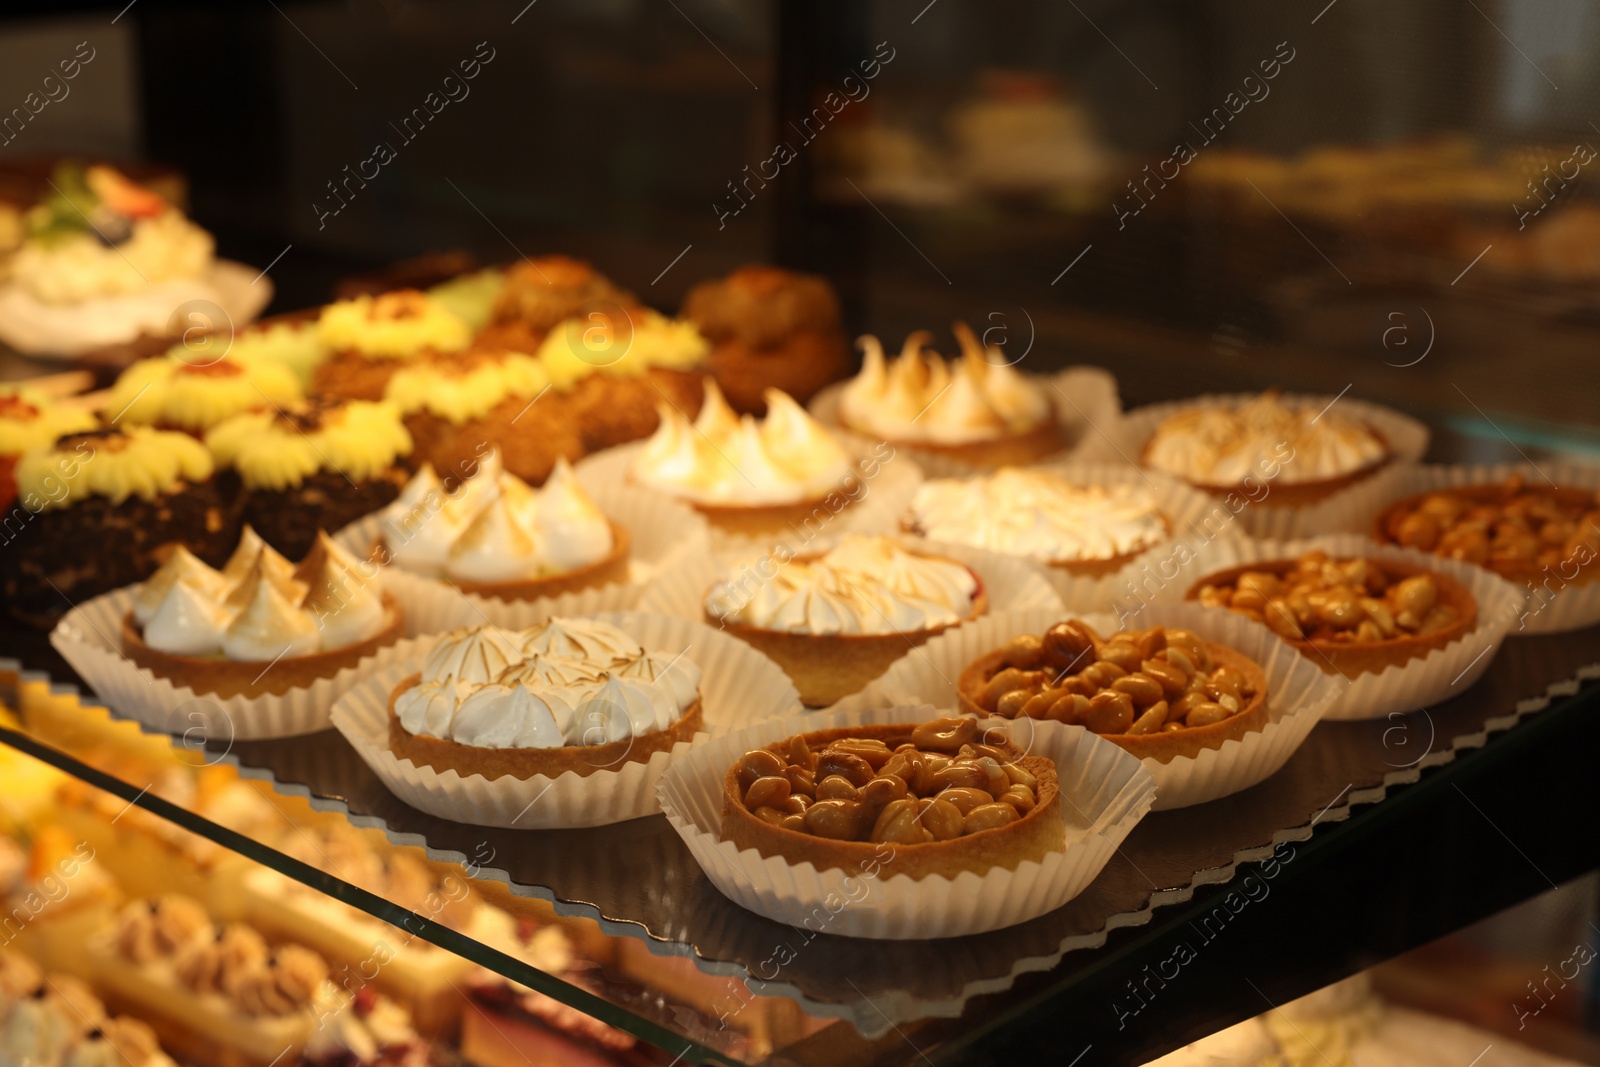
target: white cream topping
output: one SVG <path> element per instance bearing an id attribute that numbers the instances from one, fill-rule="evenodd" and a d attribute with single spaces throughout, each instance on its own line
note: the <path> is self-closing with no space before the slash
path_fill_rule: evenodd
<path id="1" fill-rule="evenodd" d="M 833 548 L 813 560 L 794 559 L 781 565 L 772 579 L 764 581 L 747 565 L 733 576 L 713 586 L 706 596 L 705 609 L 712 618 L 767 630 L 811 634 L 849 634 L 872 635 L 911 632 L 956 624 L 971 613 L 979 584 L 970 570 L 956 561 L 914 554 L 891 538 L 847 535 Z"/>
<path id="2" fill-rule="evenodd" d="M 604 560 L 616 549 L 610 521 L 583 489 L 566 459 L 559 459 L 544 486 L 536 491 L 503 468 L 497 453 L 491 452 L 453 494 L 446 492 L 430 465 L 424 466 L 383 514 L 382 529 L 392 560 L 406 570 L 463 581 L 487 583 L 516 581 L 562 574 Z"/>
<path id="3" fill-rule="evenodd" d="M 1004 467 L 990 475 L 969 480 L 937 479 L 920 484 L 907 514 L 908 523 L 929 539 L 973 546 L 1050 563 L 1106 560 L 1137 552 L 1165 541 L 1168 527 L 1156 500 L 1144 489 L 1128 485 L 1077 486 L 1048 471 Z"/>
<path id="4" fill-rule="evenodd" d="M 948 361 L 927 347 L 932 335 L 921 331 L 909 335 L 898 358 L 887 362 L 879 339 L 869 335 L 860 339 L 864 357 L 862 371 L 844 387 L 840 399 L 839 418 L 848 428 L 889 440 L 951 444 L 971 443 L 1034 430 L 1052 420 L 1053 407 L 1044 387 L 1008 365 L 999 349 L 985 348 L 964 324 L 957 323 L 956 331 L 964 352 L 959 362 Z"/>
<path id="5" fill-rule="evenodd" d="M 620 628 L 595 620 L 557 617 L 527 631 L 511 631 L 489 626 L 454 631 L 444 637 L 426 658 L 419 682 L 396 697 L 395 714 L 406 731 L 483 748 L 550 748 L 599 745 L 666 729 L 699 697 L 700 670 L 688 657 L 648 652 Z"/>
<path id="6" fill-rule="evenodd" d="M 1145 461 L 1150 466 L 1203 485 L 1228 486 L 1242 484 L 1248 477 L 1268 478 L 1267 472 L 1279 467 L 1271 479 L 1288 485 L 1346 475 L 1379 462 L 1389 454 L 1384 442 L 1365 424 L 1324 405 L 1289 401 L 1270 391 L 1242 405 L 1184 410 L 1165 418 L 1146 446 Z"/>
<path id="7" fill-rule="evenodd" d="M 147 646 L 169 654 L 257 662 L 343 648 L 371 638 L 389 624 L 375 567 L 366 566 L 319 532 L 317 545 L 298 568 L 268 546 L 248 525 L 234 554 L 220 574 L 180 548 L 134 595 L 134 616 Z"/>
<path id="8" fill-rule="evenodd" d="M 632 477 L 645 486 L 701 504 L 754 506 L 793 503 L 822 497 L 844 485 L 854 468 L 847 450 L 788 395 L 772 388 L 764 392 L 769 414 L 762 420 L 734 414 L 713 380 L 706 377 L 704 402 L 693 424 L 672 405 L 658 404 L 659 426 L 633 463 Z"/>

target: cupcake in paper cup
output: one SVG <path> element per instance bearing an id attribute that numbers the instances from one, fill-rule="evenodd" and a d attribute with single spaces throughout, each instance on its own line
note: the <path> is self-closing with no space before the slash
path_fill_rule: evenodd
<path id="1" fill-rule="evenodd" d="M 1114 378 L 1099 368 L 1077 366 L 1048 377 L 1020 371 L 1000 348 L 981 341 L 964 322 L 953 325 L 963 353 L 957 360 L 946 360 L 931 348 L 932 334 L 918 330 L 907 337 L 899 357 L 888 359 L 878 338 L 866 335 L 859 342 L 864 353 L 863 368 L 853 379 L 824 389 L 812 400 L 811 411 L 823 422 L 910 451 L 929 474 L 945 477 L 1057 459 L 1119 418 L 1121 408 Z"/>
<path id="2" fill-rule="evenodd" d="M 917 705 L 835 712 L 762 723 L 700 745 L 668 770 L 659 787 L 661 807 L 714 886 L 740 906 L 777 922 L 808 926 L 825 917 L 818 931 L 843 936 L 902 940 L 962 936 L 1013 926 L 1063 906 L 1092 882 L 1134 825 L 1150 810 L 1156 789 L 1148 771 L 1126 751 L 1086 731 L 1030 720 L 984 723 Z"/>
<path id="3" fill-rule="evenodd" d="M 789 396 L 776 390 L 766 391 L 767 413 L 761 418 L 735 414 L 712 379 L 706 378 L 700 413 L 691 421 L 680 411 L 661 404 L 659 428 L 647 441 L 608 449 L 584 459 L 576 468 L 586 486 L 626 484 L 671 498 L 699 512 L 709 524 L 713 548 L 764 550 L 776 545 L 808 542 L 823 530 L 888 530 L 922 476 L 918 465 L 886 443 L 874 444 L 824 428 Z"/>
<path id="4" fill-rule="evenodd" d="M 1123 588 L 1161 560 L 1180 551 L 1180 544 L 1231 532 L 1231 517 L 1216 500 L 1175 480 L 1122 465 L 1049 464 L 1026 468 L 1010 467 L 962 478 L 930 478 L 921 483 L 899 521 L 903 530 L 940 542 L 968 545 L 1002 555 L 1030 560 L 1041 567 L 1069 609 L 1103 611 Z"/>
<path id="5" fill-rule="evenodd" d="M 559 460 L 547 482 L 536 490 L 501 466 L 497 452 L 492 450 L 441 477 L 425 464 L 390 506 L 340 532 L 345 547 L 382 564 L 400 601 L 420 612 L 443 589 L 466 597 L 482 621 L 512 628 L 531 626 L 555 615 L 581 615 L 634 608 L 648 580 L 708 551 L 704 522 L 693 511 L 659 496 L 618 485 L 598 487 L 592 492 L 580 483 L 565 460 Z"/>
<path id="6" fill-rule="evenodd" d="M 903 658 L 863 692 L 841 704 L 841 710 L 924 701 L 975 716 L 983 723 L 1031 719 L 1080 727 L 1133 753 L 1157 781 L 1156 810 L 1184 807 L 1223 797 L 1255 785 L 1280 769 L 1338 697 L 1344 682 L 1328 675 L 1268 629 L 1242 616 L 1184 603 L 1156 603 L 1131 619 L 1105 615 L 1076 617 L 1040 610 L 991 615 L 928 641 L 919 656 Z"/>
<path id="7" fill-rule="evenodd" d="M 1430 438 L 1425 425 L 1390 409 L 1347 397 L 1290 395 L 1271 390 L 1260 394 L 1210 395 L 1179 402 L 1153 405 L 1128 412 L 1107 439 L 1092 441 L 1087 454 L 1102 462 L 1129 461 L 1179 479 L 1218 498 L 1252 536 L 1285 539 L 1317 532 L 1311 515 L 1336 512 L 1348 505 L 1357 491 L 1421 459 Z"/>
<path id="8" fill-rule="evenodd" d="M 669 765 L 709 735 L 798 710 L 798 696 L 775 665 L 733 638 L 689 621 L 639 613 L 613 613 L 583 618 L 556 617 L 521 631 L 481 624 L 447 633 L 419 660 L 414 658 L 368 674 L 334 707 L 333 722 L 395 796 L 414 808 L 458 823 L 523 829 L 598 826 L 655 813 L 657 783 Z"/>
<path id="9" fill-rule="evenodd" d="M 333 701 L 365 671 L 405 657 L 408 619 L 397 598 L 386 589 L 376 568 L 345 551 L 323 533 L 300 563 L 289 562 L 247 527 L 226 566 L 216 570 L 179 545 L 149 581 L 91 599 L 70 611 L 51 633 L 51 643 L 112 710 L 159 731 L 226 741 L 293 736 L 327 728 Z M 461 625 L 471 609 L 460 597 L 439 604 L 433 614 L 447 625 Z"/>
<path id="10" fill-rule="evenodd" d="M 1519 464 L 1487 466 L 1421 466 L 1409 469 L 1377 493 L 1366 495 L 1344 518 L 1382 544 L 1405 547 L 1482 567 L 1527 591 L 1527 604 L 1510 632 L 1514 634 L 1557 633 L 1600 623 L 1600 466 Z"/>
<path id="11" fill-rule="evenodd" d="M 1266 626 L 1328 674 L 1345 681 L 1327 719 L 1372 719 L 1419 710 L 1458 694 L 1475 683 L 1525 611 L 1526 591 L 1479 567 L 1409 549 L 1377 546 L 1359 535 L 1332 535 L 1293 543 L 1236 541 L 1214 544 L 1197 555 L 1186 570 L 1195 579 L 1181 595 L 1188 601 L 1231 611 Z"/>
<path id="12" fill-rule="evenodd" d="M 730 554 L 719 560 L 702 556 L 664 574 L 647 589 L 640 603 L 643 609 L 699 620 L 742 639 L 782 666 L 808 706 L 827 706 L 857 691 L 899 659 L 939 633 L 996 610 L 1033 607 L 1059 608 L 1060 599 L 1033 563 L 964 546 L 948 546 L 915 538 L 847 534 L 822 540 L 793 556 L 787 550 L 749 556 Z"/>

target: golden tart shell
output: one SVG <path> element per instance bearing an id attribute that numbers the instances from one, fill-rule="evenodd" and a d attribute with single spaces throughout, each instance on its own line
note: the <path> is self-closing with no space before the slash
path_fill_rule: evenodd
<path id="1" fill-rule="evenodd" d="M 608 519 L 612 531 L 613 551 L 604 558 L 569 571 L 543 577 L 493 582 L 479 582 L 443 579 L 462 592 L 505 601 L 529 601 L 628 581 L 630 540 L 627 529 Z M 381 563 L 390 558 L 386 540 L 381 537 L 374 544 L 370 557 Z"/>
<path id="2" fill-rule="evenodd" d="M 1267 495 L 1258 501 L 1251 500 L 1250 507 L 1271 506 L 1294 507 L 1315 504 L 1377 472 L 1395 459 L 1393 448 L 1380 432 L 1371 425 L 1363 425 L 1384 446 L 1384 455 L 1357 469 L 1337 475 L 1294 483 L 1285 483 L 1275 478 L 1260 478 L 1260 482 L 1270 487 Z M 1250 500 L 1250 487 L 1242 483 L 1222 484 L 1194 481 L 1165 471 L 1149 462 L 1149 452 L 1157 434 L 1153 433 L 1140 448 L 1140 465 L 1179 479 L 1199 490 L 1213 496 L 1225 497 L 1235 493 Z"/>

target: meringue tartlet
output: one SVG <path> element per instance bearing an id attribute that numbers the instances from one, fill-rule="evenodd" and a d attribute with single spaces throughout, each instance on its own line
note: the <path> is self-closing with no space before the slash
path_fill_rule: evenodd
<path id="1" fill-rule="evenodd" d="M 373 549 L 374 558 L 412 573 L 449 582 L 461 591 L 506 600 L 532 600 L 628 580 L 629 536 L 626 529 L 609 519 L 585 492 L 567 461 L 560 458 L 545 485 L 537 491 L 502 467 L 497 453 L 492 451 L 473 467 L 473 473 L 448 489 L 426 464 L 383 513 L 380 539 Z"/>
<path id="2" fill-rule="evenodd" d="M 402 608 L 380 586 L 376 569 L 353 558 L 319 530 L 312 552 L 297 566 L 275 551 L 247 526 L 232 557 L 219 572 L 179 546 L 151 579 L 138 589 L 121 628 L 123 653 L 132 663 L 180 686 L 221 697 L 278 695 L 334 675 L 400 638 L 403 628 Z"/>
<path id="3" fill-rule="evenodd" d="M 1025 557 L 1076 576 L 1099 577 L 1116 572 L 1141 553 L 1169 539 L 1173 524 L 1149 492 L 1131 485 L 1079 486 L 1050 471 L 1008 467 L 974 479 L 932 479 L 920 485 L 902 521 L 906 530 L 935 541 L 968 545 L 1007 555 Z"/>
<path id="4" fill-rule="evenodd" d="M 920 449 L 976 467 L 1030 464 L 1063 450 L 1064 443 L 1054 404 L 1043 385 L 1008 365 L 1000 350 L 985 347 L 964 323 L 953 324 L 964 355 L 950 362 L 929 348 L 932 334 L 921 330 L 908 336 L 899 357 L 888 362 L 878 338 L 868 335 L 860 340 L 864 355 L 862 371 L 845 385 L 839 397 L 838 419 L 845 428 L 896 445 Z"/>
<path id="5" fill-rule="evenodd" d="M 984 614 L 988 598 L 981 579 L 967 566 L 953 559 L 910 551 L 891 538 L 848 534 L 834 547 L 818 555 L 798 557 L 779 564 L 769 578 L 749 563 L 707 590 L 703 606 L 706 621 L 738 636 L 783 667 L 807 705 L 825 707 L 860 689 L 913 648 L 949 628 Z"/>
<path id="6" fill-rule="evenodd" d="M 597 620 L 556 617 L 529 630 L 515 631 L 488 626 L 457 630 L 444 636 L 428 655 L 420 672 L 401 681 L 390 694 L 389 747 L 396 757 L 437 771 L 484 778 L 587 775 L 651 758 L 693 738 L 701 726 L 700 670 L 686 654 L 650 651 L 620 628 Z"/>
<path id="7" fill-rule="evenodd" d="M 1289 399 L 1274 389 L 1242 404 L 1185 409 L 1166 417 L 1142 447 L 1141 462 L 1148 467 L 1173 475 L 1208 493 L 1223 497 L 1266 482 L 1271 491 L 1259 500 L 1247 493 L 1258 506 L 1298 506 L 1318 501 L 1377 470 L 1393 458 L 1393 452 L 1381 434 L 1366 423 L 1314 402 Z"/>
<path id="8" fill-rule="evenodd" d="M 337 531 L 365 515 L 378 511 L 396 498 L 407 477 L 401 465 L 412 451 L 412 440 L 392 404 L 324 399 L 291 404 L 273 410 L 235 416 L 217 425 L 204 438 L 219 467 L 239 482 L 241 520 L 253 526 L 266 542 L 289 557 L 299 558 L 311 550 L 319 529 Z"/>
<path id="9" fill-rule="evenodd" d="M 703 514 L 713 526 L 731 533 L 759 535 L 776 532 L 806 520 L 833 495 L 846 489 L 856 477 L 856 464 L 847 449 L 790 397 L 775 389 L 766 390 L 767 414 L 763 419 L 735 414 L 712 379 L 706 378 L 700 413 L 692 423 L 679 411 L 665 405 L 659 406 L 660 425 L 633 461 L 630 476 L 635 483 L 685 501 Z"/>

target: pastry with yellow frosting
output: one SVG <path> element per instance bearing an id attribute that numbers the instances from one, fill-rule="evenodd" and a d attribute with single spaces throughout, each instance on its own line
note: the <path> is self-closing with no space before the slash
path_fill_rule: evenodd
<path id="1" fill-rule="evenodd" d="M 685 298 L 682 313 L 711 342 L 710 369 L 735 411 L 765 414 L 764 389 L 777 388 L 804 404 L 822 387 L 849 374 L 850 354 L 836 294 L 826 278 L 760 265 L 747 265 L 720 279 L 709 280 L 696 285 Z"/>
<path id="2" fill-rule="evenodd" d="M 681 411 L 663 404 L 659 407 L 660 425 L 633 460 L 629 474 L 634 483 L 682 500 L 704 514 L 712 525 L 730 533 L 762 535 L 805 521 L 832 496 L 845 497 L 851 484 L 858 484 L 855 461 L 842 443 L 787 395 L 777 390 L 767 390 L 768 415 L 763 419 L 733 413 L 712 378 L 704 381 L 704 403 L 692 423 Z"/>
<path id="3" fill-rule="evenodd" d="M 404 465 L 412 451 L 412 439 L 393 404 L 387 402 L 315 400 L 277 409 L 235 416 L 212 429 L 205 438 L 219 469 L 238 482 L 242 497 L 239 505 L 243 521 L 253 526 L 273 548 L 297 559 L 310 551 L 319 529 L 336 531 L 367 514 L 380 510 L 395 499 L 408 476 Z"/>
<path id="4" fill-rule="evenodd" d="M 248 367 L 264 362 L 280 364 L 291 370 L 303 389 L 310 386 L 315 368 L 330 356 L 330 350 L 322 341 L 315 319 L 300 312 L 282 316 L 276 316 L 236 331 L 227 340 L 226 354 L 228 358 Z M 168 355 L 197 363 L 191 349 L 180 346 L 173 349 Z"/>
<path id="5" fill-rule="evenodd" d="M 135 425 L 71 434 L 24 453 L 16 465 L 17 504 L 6 517 L 6 542 L 0 549 L 0 598 L 12 614 L 35 625 L 49 625 L 77 603 L 149 577 L 177 544 L 212 563 L 223 562 L 238 533 L 234 507 L 213 478 L 214 464 L 204 444 L 188 434 Z"/>
<path id="6" fill-rule="evenodd" d="M 374 296 L 363 295 L 324 307 L 316 327 L 319 341 L 333 353 L 313 371 L 313 391 L 318 394 L 349 399 L 381 400 L 390 377 L 407 361 L 425 352 L 453 352 L 465 349 L 471 340 L 470 327 L 440 302 L 417 290 L 399 290 Z"/>
<path id="7" fill-rule="evenodd" d="M 145 359 L 133 363 L 117 378 L 102 409 L 105 417 L 123 424 L 148 425 L 200 435 L 219 423 L 241 413 L 275 410 L 298 400 L 303 391 L 294 371 L 281 363 L 269 360 L 246 363 L 228 356 L 197 359 L 180 347 L 174 356 Z"/>
<path id="8" fill-rule="evenodd" d="M 655 311 L 636 306 L 591 310 L 557 324 L 545 337 L 536 354 L 547 371 L 560 406 L 547 412 L 535 408 L 529 417 L 560 419 L 563 412 L 576 424 L 586 451 L 595 451 L 647 437 L 659 427 L 657 409 L 663 403 L 690 417 L 699 409 L 701 382 L 709 345 L 691 323 L 666 318 Z"/>
<path id="9" fill-rule="evenodd" d="M 959 561 L 908 549 L 892 538 L 848 535 L 826 552 L 785 560 L 767 576 L 759 565 L 745 564 L 706 590 L 703 607 L 706 621 L 741 638 L 783 667 L 808 705 L 825 707 L 860 689 L 907 652 L 949 628 L 985 613 L 988 598 L 979 576 Z"/>
<path id="10" fill-rule="evenodd" d="M 1293 506 L 1314 503 L 1376 471 L 1395 456 L 1387 441 L 1375 428 L 1332 407 L 1311 400 L 1287 398 L 1274 389 L 1246 401 L 1187 408 L 1166 417 L 1143 445 L 1140 458 L 1143 465 L 1183 479 L 1203 491 L 1222 496 L 1240 492 L 1260 506 Z M 1248 491 L 1264 484 L 1271 488 L 1264 498 Z"/>
<path id="11" fill-rule="evenodd" d="M 26 386 L 0 387 L 0 513 L 8 510 L 16 499 L 15 466 L 20 455 L 31 448 L 49 446 L 62 436 L 94 429 L 100 422 L 87 407 L 60 404 Z"/>
<path id="12" fill-rule="evenodd" d="M 965 324 L 953 324 L 963 352 L 959 360 L 948 361 L 929 348 L 932 336 L 923 330 L 909 335 L 898 358 L 887 360 L 877 337 L 862 337 L 864 358 L 862 371 L 845 385 L 839 397 L 838 418 L 843 426 L 865 436 L 984 468 L 1032 463 L 1060 452 L 1065 446 L 1054 403 L 1045 384 L 1009 366 L 1000 350 L 983 345 Z"/>
<path id="13" fill-rule="evenodd" d="M 296 566 L 246 526 L 234 553 L 219 571 L 180 547 L 138 591 L 120 629 L 123 654 L 136 665 L 182 686 L 221 697 L 281 694 L 352 667 L 402 635 L 403 619 L 399 603 L 383 589 L 377 565 L 357 559 L 320 532 L 312 549 Z"/>
<path id="14" fill-rule="evenodd" d="M 544 363 L 532 355 L 475 348 L 462 353 L 419 358 L 391 377 L 385 396 L 399 409 L 415 442 L 415 463 L 431 465 L 435 471 L 449 473 L 471 468 L 486 444 L 495 447 L 508 471 L 530 484 L 544 483 L 559 459 L 577 460 L 585 454 L 582 436 L 564 393 L 555 392 Z"/>
<path id="15" fill-rule="evenodd" d="M 506 600 L 532 600 L 628 580 L 629 531 L 607 517 L 580 485 L 570 465 L 562 458 L 542 488 L 536 490 L 502 467 L 497 453 L 491 452 L 448 486 L 426 464 L 384 512 L 381 535 L 372 556 L 384 564 L 450 583 L 465 592 Z"/>

